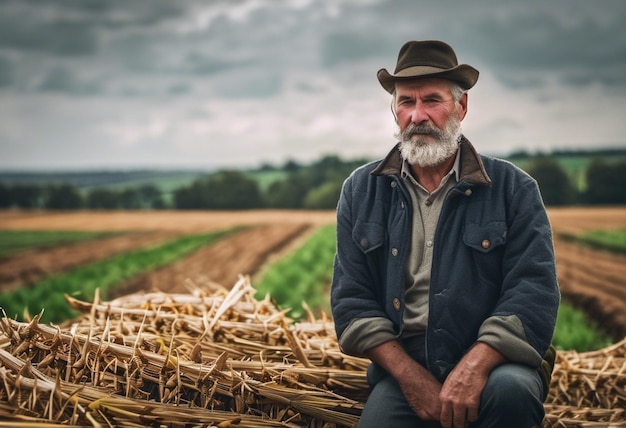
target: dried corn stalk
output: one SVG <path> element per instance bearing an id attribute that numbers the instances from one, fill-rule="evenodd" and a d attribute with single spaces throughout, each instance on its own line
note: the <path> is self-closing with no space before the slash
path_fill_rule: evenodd
<path id="1" fill-rule="evenodd" d="M 68 298 L 70 304 L 85 315 L 61 327 L 39 324 L 39 315 L 28 324 L 0 318 L 0 426 L 83 426 L 106 427 L 174 426 L 257 427 L 288 426 L 330 427 L 355 425 L 368 392 L 364 374 L 369 361 L 344 355 L 338 346 L 332 321 L 310 317 L 308 322 L 294 323 L 267 298 L 258 302 L 247 278 L 242 277 L 230 291 L 215 285 L 186 294 L 151 293 L 130 295 L 110 302 L 101 302 L 97 294 L 93 304 Z M 559 352 L 546 409 L 545 427 L 625 427 L 625 341 L 601 351 L 583 354 Z"/>
<path id="2" fill-rule="evenodd" d="M 232 289 L 199 290 L 187 295 L 157 293 L 131 295 L 109 302 L 100 302 L 97 295 L 93 304 L 67 298 L 73 307 L 83 312 L 83 316 L 62 327 L 40 324 L 38 315 L 29 323 L 22 323 L 6 318 L 0 319 L 0 420 L 12 425 L 41 423 L 89 426 L 214 426 L 225 427 L 308 426 L 317 427 L 350 426 L 357 422 L 367 390 L 364 372 L 368 361 L 342 354 L 336 342 L 332 322 L 324 319 L 295 324 L 268 299 L 257 301 L 248 279 L 243 276 Z"/>

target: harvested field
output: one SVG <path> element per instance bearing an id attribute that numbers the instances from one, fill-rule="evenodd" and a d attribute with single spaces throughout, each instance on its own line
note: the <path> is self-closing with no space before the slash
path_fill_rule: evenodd
<path id="1" fill-rule="evenodd" d="M 0 260 L 0 293 L 12 290 L 22 285 L 28 285 L 77 266 L 98 261 L 121 252 L 125 252 L 141 248 L 157 245 L 173 238 L 180 233 L 173 231 L 138 232 L 104 238 L 86 242 L 66 244 L 48 248 L 36 248 L 20 252 L 12 256 Z"/>
<path id="2" fill-rule="evenodd" d="M 555 234 L 555 248 L 559 281 L 562 295 L 576 307 L 583 311 L 617 342 L 626 336 L 626 257 L 592 249 L 559 238 L 559 233 L 578 234 L 590 230 L 626 229 L 626 208 L 553 208 L 548 211 Z"/>
<path id="3" fill-rule="evenodd" d="M 252 302 L 251 296 L 228 297 L 215 283 L 232 284 L 239 273 L 255 274 L 271 255 L 289 250 L 314 227 L 335 222 L 334 212 L 268 211 L 230 212 L 133 212 L 25 213 L 0 211 L 0 228 L 16 230 L 53 230 L 132 231 L 147 242 L 181 234 L 210 232 L 238 226 L 250 226 L 171 265 L 130 281 L 116 294 L 120 297 L 109 305 L 74 304 L 86 311 L 73 328 L 68 325 L 60 329 L 2 321 L 0 331 L 0 426 L 18 426 L 18 420 L 24 423 L 51 422 L 96 426 L 113 422 L 117 426 L 162 426 L 178 423 L 188 426 L 302 426 L 321 427 L 348 426 L 357 419 L 365 395 L 364 362 L 339 353 L 330 320 L 322 320 L 292 325 L 268 302 Z M 552 209 L 548 210 L 554 230 L 559 279 L 564 297 L 587 312 L 620 343 L 594 353 L 559 352 L 543 427 L 626 427 L 626 344 L 623 340 L 626 328 L 626 258 L 578 246 L 558 238 L 559 232 L 578 233 L 594 229 L 626 228 L 626 208 Z M 33 250 L 1 261 L 0 269 L 0 290 L 16 278 L 39 278 L 91 261 L 86 242 L 45 250 Z M 185 303 L 177 306 L 173 294 L 131 294 L 137 291 L 159 289 L 169 293 L 186 292 L 195 285 L 202 288 L 182 297 Z M 188 301 L 199 296 L 211 300 L 200 307 Z M 206 287 L 218 287 L 215 295 L 209 293 Z M 114 306 L 124 307 L 124 318 Z M 158 307 L 161 320 L 153 319 Z M 10 393 L 20 387 L 20 395 Z"/>
<path id="4" fill-rule="evenodd" d="M 277 237 L 279 227 L 284 226 L 285 237 L 295 237 L 294 230 L 305 227 L 333 223 L 335 213 L 322 211 L 264 211 L 223 212 L 140 211 L 118 212 L 38 212 L 0 211 L 0 228 L 10 230 L 42 230 L 111 231 L 134 232 L 120 236 L 115 236 L 94 241 L 62 245 L 51 248 L 35 248 L 0 260 L 0 294 L 25 284 L 30 284 L 81 265 L 95 262 L 116 254 L 159 244 L 182 234 L 213 232 L 238 226 L 252 226 L 267 225 L 272 227 L 261 229 L 269 232 L 268 237 L 257 236 L 247 243 L 236 238 L 218 246 L 224 255 L 229 254 L 229 261 L 209 250 L 208 258 L 202 264 L 200 255 L 185 265 L 189 270 L 189 278 L 195 280 L 204 272 L 204 277 L 222 283 L 233 283 L 239 273 L 252 274 L 261 266 L 251 260 L 264 260 L 273 252 L 287 243 Z M 145 277 L 144 289 L 150 289 L 156 285 L 161 287 L 182 286 L 186 278 L 184 273 L 176 274 L 175 269 L 183 273 L 182 267 L 174 266 L 172 272 L 165 269 Z M 127 290 L 136 290 L 137 280 L 134 285 L 127 285 Z M 220 258 L 221 264 L 211 261 Z M 163 275 L 162 281 L 157 279 L 157 275 Z"/>
<path id="5" fill-rule="evenodd" d="M 22 215 L 17 215 L 12 211 L 0 211 L 0 228 L 12 230 L 73 230 L 96 231 L 141 231 L 152 230 L 172 231 L 182 233 L 203 233 L 240 226 L 267 224 L 299 224 L 303 223 L 318 225 L 333 223 L 335 219 L 334 211 L 274 210 L 227 211 L 108 211 L 72 212 L 47 212 L 31 213 L 27 212 Z"/>
<path id="6" fill-rule="evenodd" d="M 574 243 L 557 240 L 555 244 L 556 251 L 559 283 L 563 297 L 576 307 L 581 309 L 617 342 L 626 336 L 626 257 L 620 256 L 583 247 Z"/>
<path id="7" fill-rule="evenodd" d="M 269 255 L 279 251 L 299 236 L 307 231 L 311 226 L 304 224 L 291 223 L 293 224 L 274 224 L 257 226 L 246 229 L 224 238 L 212 245 L 199 250 L 187 257 L 161 269 L 139 276 L 117 288 L 114 294 L 120 296 L 142 290 L 150 291 L 157 290 L 172 293 L 185 293 L 195 284 L 203 284 L 210 281 L 222 284 L 234 284 L 239 274 L 253 274 L 259 270 Z"/>
<path id="8" fill-rule="evenodd" d="M 353 426 L 357 421 L 367 394 L 365 371 L 368 361 L 341 354 L 334 335 L 332 322 L 322 319 L 293 324 L 267 300 L 254 300 L 254 288 L 243 277 L 230 290 L 202 288 L 183 295 L 158 293 L 129 295 L 110 302 L 101 302 L 96 298 L 93 304 L 71 300 L 72 306 L 85 314 L 62 328 L 38 324 L 36 319 L 28 324 L 0 318 L 0 421 L 0 426 L 59 426 L 106 426 L 129 427 L 147 426 L 286 427 L 324 427 Z M 563 352 L 558 354 L 546 408 L 547 414 L 542 427 L 626 427 L 626 340 L 609 348 L 592 353 Z"/>

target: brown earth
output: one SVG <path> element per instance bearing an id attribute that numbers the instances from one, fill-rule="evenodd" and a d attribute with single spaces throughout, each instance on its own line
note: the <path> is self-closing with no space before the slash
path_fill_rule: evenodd
<path id="1" fill-rule="evenodd" d="M 626 207 L 610 207 L 588 208 L 552 208 L 548 211 L 555 234 L 555 249 L 559 282 L 562 294 L 570 303 L 584 312 L 592 319 L 616 341 L 622 340 L 626 335 L 626 257 L 592 249 L 560 239 L 558 233 L 578 234 L 591 230 L 626 229 Z"/>
<path id="2" fill-rule="evenodd" d="M 141 275 L 116 288 L 115 296 L 120 296 L 143 290 L 148 291 L 157 290 L 169 293 L 187 293 L 189 289 L 186 284 L 201 284 L 209 281 L 230 287 L 237 281 L 239 274 L 252 275 L 259 270 L 269 255 L 279 251 L 288 244 L 314 226 L 294 223 L 292 224 L 277 224 L 263 225 L 244 230 L 228 236 L 207 247 L 202 248 L 189 256 L 163 268 Z"/>
<path id="3" fill-rule="evenodd" d="M 305 226 L 328 224 L 334 221 L 334 213 L 326 211 L 283 211 L 260 210 L 235 212 L 221 211 L 214 212 L 184 211 L 140 211 L 88 212 L 0 211 L 0 228 L 10 230 L 70 230 L 93 231 L 134 231 L 127 234 L 92 241 L 62 245 L 56 247 L 31 249 L 0 260 L 0 292 L 5 292 L 25 284 L 30 284 L 80 265 L 96 262 L 118 253 L 156 245 L 182 234 L 211 232 L 241 225 L 278 225 L 284 228 L 285 236 L 292 236 L 293 231 Z M 227 255 L 229 246 L 248 262 L 256 251 L 258 258 L 268 257 L 268 253 L 286 243 L 274 236 L 269 236 L 264 244 L 263 239 L 251 239 L 247 248 L 235 238 L 232 244 L 219 242 L 219 249 Z M 253 272 L 248 264 L 240 265 L 237 255 L 232 253 L 232 261 L 219 267 L 222 272 L 232 267 L 235 281 L 238 273 Z M 207 262 L 211 257 L 204 260 L 204 270 L 215 281 L 233 279 L 223 273 L 215 274 L 216 264 Z M 160 272 L 165 278 L 177 275 Z M 152 281 L 145 287 L 152 287 Z M 270 235 L 278 233 L 270 231 Z"/>
<path id="4" fill-rule="evenodd" d="M 186 259 L 126 284 L 124 290 L 133 291 L 140 287 L 144 289 L 158 288 L 169 292 L 173 290 L 184 291 L 185 280 L 198 281 L 211 280 L 227 286 L 233 283 L 239 273 L 254 275 L 269 256 L 283 248 L 289 248 L 307 228 L 335 222 L 335 214 L 331 211 L 282 211 L 256 210 L 239 212 L 180 212 L 176 211 L 136 212 L 63 212 L 59 213 L 0 211 L 0 225 L 1 229 L 120 231 L 142 231 L 146 233 L 131 236 L 134 243 L 125 243 L 130 248 L 142 239 L 146 241 L 166 239 L 168 234 L 208 232 L 240 225 L 256 226 L 219 241 L 213 246 L 203 249 Z M 626 208 L 552 208 L 548 211 L 554 231 L 558 274 L 563 296 L 589 314 L 618 341 L 626 335 L 626 257 L 612 255 L 604 252 L 581 247 L 558 238 L 559 232 L 580 233 L 586 230 L 626 228 Z M 0 289 L 23 282 L 29 282 L 76 265 L 97 260 L 86 254 L 95 251 L 112 254 L 123 250 L 120 241 L 109 238 L 98 243 L 81 243 L 49 250 L 32 250 L 26 255 L 22 253 L 0 263 Z"/>
<path id="5" fill-rule="evenodd" d="M 67 244 L 46 248 L 36 248 L 23 251 L 9 257 L 0 259 L 0 292 L 6 292 L 25 284 L 31 284 L 80 265 L 97 262 L 121 252 L 157 245 L 175 237 L 178 233 L 171 231 L 156 231 L 125 234 L 84 242 Z"/>

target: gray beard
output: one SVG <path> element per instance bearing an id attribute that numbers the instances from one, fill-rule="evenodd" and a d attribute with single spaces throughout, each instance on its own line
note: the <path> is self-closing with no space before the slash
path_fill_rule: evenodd
<path id="1" fill-rule="evenodd" d="M 451 117 L 447 122 L 443 130 L 440 130 L 433 125 L 429 124 L 418 125 L 411 123 L 401 135 L 397 132 L 396 136 L 400 141 L 400 151 L 403 158 L 407 160 L 410 164 L 425 167 L 435 166 L 443 163 L 455 155 L 461 135 L 461 126 L 460 122 L 457 118 Z M 425 137 L 419 134 L 428 134 L 435 138 L 435 142 L 429 143 Z"/>

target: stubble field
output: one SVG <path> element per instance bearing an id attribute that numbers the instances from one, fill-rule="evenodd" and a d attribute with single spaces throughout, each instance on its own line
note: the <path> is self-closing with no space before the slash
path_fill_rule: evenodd
<path id="1" fill-rule="evenodd" d="M 49 277 L 78 266 L 98 261 L 117 253 L 153 246 L 179 235 L 210 232 L 237 227 L 242 229 L 168 266 L 134 278 L 117 289 L 116 295 L 142 290 L 150 291 L 156 289 L 167 292 L 182 292 L 189 282 L 214 281 L 227 287 L 235 282 L 239 274 L 254 276 L 269 259 L 289 249 L 317 228 L 335 221 L 334 211 L 254 211 L 232 212 L 88 212 L 70 213 L 22 212 L 0 211 L 0 229 L 13 230 L 55 230 L 131 232 L 98 240 L 28 250 L 0 259 L 0 293 Z M 548 210 L 554 231 L 558 273 L 562 294 L 570 301 L 588 314 L 617 341 L 626 336 L 626 266 L 624 257 L 588 248 L 560 239 L 559 233 L 577 234 L 589 230 L 626 229 L 626 208 L 567 208 Z"/>
<path id="2" fill-rule="evenodd" d="M 160 290 L 166 293 L 184 293 L 195 286 L 214 282 L 230 288 L 241 274 L 254 278 L 270 262 L 293 252 L 321 227 L 335 223 L 335 212 L 279 211 L 212 212 L 134 212 L 26 213 L 9 211 L 0 213 L 0 230 L 52 230 L 120 232 L 97 240 L 30 249 L 0 258 L 0 307 L 4 293 L 122 253 L 156 246 L 180 236 L 198 234 L 236 228 L 233 232 L 177 261 L 136 276 L 115 287 L 112 297 L 132 296 L 135 292 Z M 618 342 L 626 336 L 626 257 L 587 248 L 559 238 L 560 233 L 577 234 L 590 230 L 626 229 L 626 208 L 585 209 L 549 209 L 555 236 L 558 275 L 563 296 L 583 310 Z M 590 354 L 579 354 L 573 351 L 560 353 L 546 406 L 547 413 L 543 427 L 624 427 L 623 394 L 624 379 L 623 352 L 626 340 L 613 347 Z M 301 351 L 298 359 L 308 364 L 306 354 L 318 352 L 309 345 L 322 339 L 316 336 L 314 340 L 300 344 L 290 343 L 289 348 Z M 352 376 L 362 390 L 363 371 L 339 371 L 334 376 Z M 309 426 L 341 426 L 333 417 L 325 416 Z M 4 386 L 21 390 L 19 376 L 13 379 L 9 373 Z M 33 398 L 17 407 L 37 407 Z M 347 414 L 336 413 L 352 421 L 356 417 L 347 410 Z M 322 352 L 322 362 L 329 357 L 330 347 Z M 17 395 L 10 394 L 2 399 L 14 400 Z M 243 426 L 256 426 L 236 418 Z M 360 402 L 351 402 L 350 406 L 360 407 Z M 184 375 L 179 366 L 176 377 Z M 233 336 L 230 343 L 236 343 L 239 339 Z M 57 354 L 60 362 L 67 357 Z M 338 383 L 328 381 L 335 389 Z M 15 369 L 25 376 L 26 372 Z M 191 310 L 186 306 L 181 311 Z"/>

